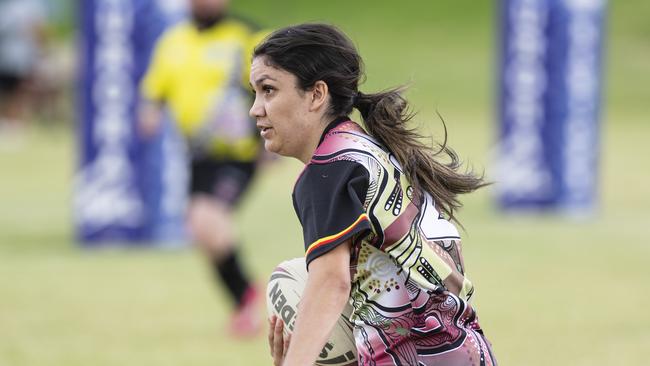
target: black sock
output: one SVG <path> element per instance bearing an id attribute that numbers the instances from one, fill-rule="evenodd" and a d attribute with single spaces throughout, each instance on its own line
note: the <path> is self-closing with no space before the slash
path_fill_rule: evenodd
<path id="1" fill-rule="evenodd" d="M 247 278 L 244 274 L 240 265 L 237 259 L 237 253 L 234 249 L 232 252 L 221 258 L 213 262 L 215 272 L 225 285 L 232 296 L 237 305 L 241 304 L 244 295 L 249 286 L 249 282 Z"/>

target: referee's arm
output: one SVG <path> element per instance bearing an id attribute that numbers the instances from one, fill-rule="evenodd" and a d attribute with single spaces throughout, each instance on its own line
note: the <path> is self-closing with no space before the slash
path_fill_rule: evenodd
<path id="1" fill-rule="evenodd" d="M 141 96 L 137 110 L 137 123 L 138 131 L 141 137 L 148 139 L 155 135 L 160 128 L 163 118 L 163 110 L 170 85 L 170 77 L 172 69 L 167 61 L 167 55 L 173 47 L 174 37 L 170 37 L 170 31 L 167 31 L 158 41 L 145 74 L 140 85 L 140 92 Z"/>
<path id="2" fill-rule="evenodd" d="M 157 134 L 162 123 L 164 102 L 145 99 L 143 99 L 138 106 L 137 117 L 137 124 L 139 135 L 145 139 L 150 138 Z"/>

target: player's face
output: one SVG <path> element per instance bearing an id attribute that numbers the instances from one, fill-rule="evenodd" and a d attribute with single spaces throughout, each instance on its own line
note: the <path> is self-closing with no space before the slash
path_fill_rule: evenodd
<path id="1" fill-rule="evenodd" d="M 192 12 L 196 16 L 201 17 L 205 17 L 217 15 L 223 13 L 227 7 L 229 2 L 228 0 L 190 0 L 190 8 Z"/>
<path id="2" fill-rule="evenodd" d="M 252 61 L 250 82 L 255 92 L 255 101 L 250 110 L 251 117 L 255 118 L 267 151 L 273 152 L 285 156 L 296 157 L 304 162 L 310 158 L 319 140 L 321 131 L 318 127 L 320 119 L 315 117 L 310 108 L 312 101 L 311 94 L 299 89 L 295 75 L 267 64 L 264 55 L 256 58 Z"/>

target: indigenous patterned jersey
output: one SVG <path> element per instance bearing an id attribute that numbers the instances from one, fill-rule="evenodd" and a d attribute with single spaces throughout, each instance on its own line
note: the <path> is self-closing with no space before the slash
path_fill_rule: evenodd
<path id="1" fill-rule="evenodd" d="M 143 97 L 153 101 L 165 102 L 169 107 L 176 122 L 187 139 L 194 154 L 242 161 L 252 161 L 256 159 L 260 147 L 259 134 L 248 114 L 251 98 L 248 86 L 252 49 L 266 34 L 255 29 L 247 23 L 232 17 L 226 17 L 208 29 L 200 30 L 190 21 L 183 22 L 166 31 L 158 42 L 150 64 L 141 86 Z"/>
<path id="2" fill-rule="evenodd" d="M 469 301 L 474 288 L 465 275 L 458 231 L 451 223 L 443 218 L 430 194 L 419 207 L 412 201 L 414 192 L 396 160 L 382 145 L 366 134 L 360 126 L 346 118 L 340 118 L 329 125 L 311 161 L 298 179 L 294 192 L 294 206 L 303 227 L 307 264 L 350 238 L 353 243 L 351 265 L 352 283 L 351 300 L 354 310 L 352 318 L 360 365 L 446 365 L 465 366 L 496 365 L 489 342 L 484 337 L 474 310 Z"/>

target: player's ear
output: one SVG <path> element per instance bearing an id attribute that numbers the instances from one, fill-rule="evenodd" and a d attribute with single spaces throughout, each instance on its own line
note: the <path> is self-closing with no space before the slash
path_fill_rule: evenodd
<path id="1" fill-rule="evenodd" d="M 321 109 L 325 107 L 328 99 L 329 92 L 327 84 L 324 81 L 320 80 L 315 83 L 310 92 L 312 100 L 311 101 L 310 111 L 316 111 Z"/>

